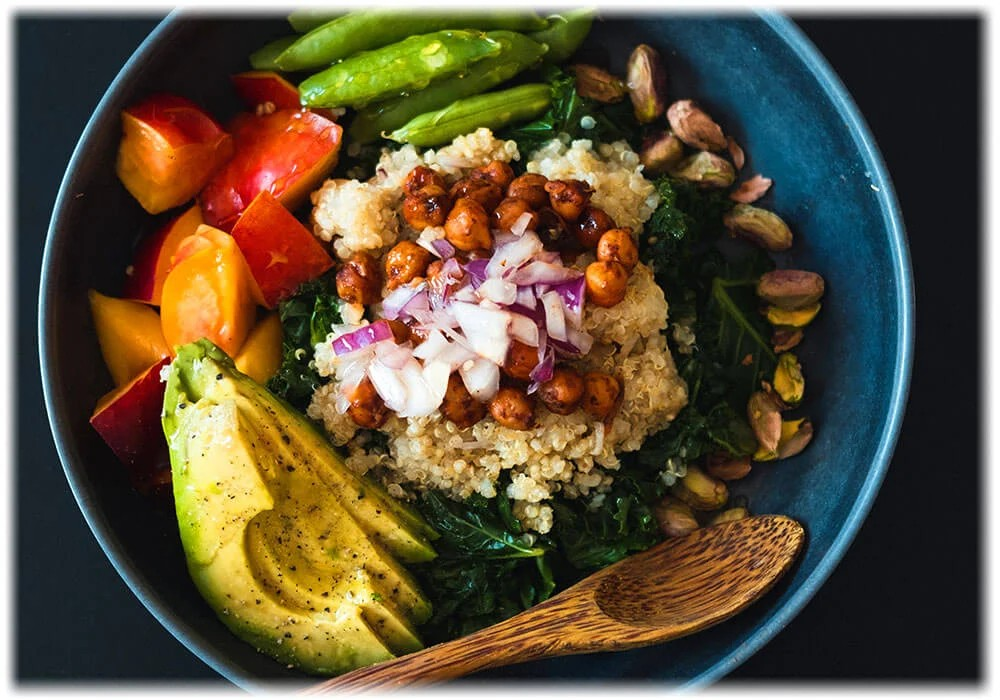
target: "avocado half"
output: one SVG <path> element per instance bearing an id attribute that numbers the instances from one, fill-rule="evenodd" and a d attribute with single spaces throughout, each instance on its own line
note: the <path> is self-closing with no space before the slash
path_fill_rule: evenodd
<path id="1" fill-rule="evenodd" d="M 280 662 L 317 675 L 335 675 L 423 648 L 416 628 L 430 617 L 431 605 L 404 565 L 436 557 L 431 541 L 438 535 L 409 505 L 391 498 L 377 482 L 351 472 L 326 438 L 308 419 L 239 370 L 224 352 L 206 339 L 178 347 L 167 378 L 162 421 L 170 452 L 173 489 L 179 532 L 191 577 L 201 594 L 226 626 L 244 640 Z"/>

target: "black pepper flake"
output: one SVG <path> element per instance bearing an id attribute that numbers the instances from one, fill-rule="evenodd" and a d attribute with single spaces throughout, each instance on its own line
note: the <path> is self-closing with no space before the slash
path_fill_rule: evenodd
<path id="1" fill-rule="evenodd" d="M 291 443 L 290 437 L 286 434 L 283 433 L 281 436 L 282 440 L 286 445 Z"/>
<path id="2" fill-rule="evenodd" d="M 217 381 L 221 381 L 223 378 L 223 377 L 222 373 L 220 373 L 216 375 L 216 379 Z"/>
<path id="3" fill-rule="evenodd" d="M 285 632 L 284 635 L 285 638 L 289 638 L 289 640 L 292 636 L 290 632 Z"/>
<path id="4" fill-rule="evenodd" d="M 180 403 L 178 406 L 179 409 L 185 409 L 187 406 L 187 404 L 185 403 Z"/>
<path id="5" fill-rule="evenodd" d="M 255 600 L 255 603 L 258 605 L 262 604 L 262 600 L 258 598 L 258 599 Z"/>
<path id="6" fill-rule="evenodd" d="M 296 471 L 295 467 L 290 465 L 287 465 L 286 467 L 286 471 L 290 473 Z"/>

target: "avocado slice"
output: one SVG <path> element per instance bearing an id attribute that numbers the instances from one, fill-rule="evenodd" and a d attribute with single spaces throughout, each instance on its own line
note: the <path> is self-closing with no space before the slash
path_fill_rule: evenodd
<path id="1" fill-rule="evenodd" d="M 334 449 L 307 419 L 248 377 L 237 371 L 231 359 L 211 342 L 202 340 L 179 347 L 168 373 L 162 422 L 170 450 L 174 494 L 179 532 L 193 582 L 223 623 L 247 642 L 281 662 L 314 674 L 335 675 L 423 647 L 415 628 L 430 616 L 430 603 L 405 567 L 405 562 L 426 561 L 436 556 L 430 541 L 437 535 L 414 509 L 389 497 L 378 483 L 351 472 Z"/>

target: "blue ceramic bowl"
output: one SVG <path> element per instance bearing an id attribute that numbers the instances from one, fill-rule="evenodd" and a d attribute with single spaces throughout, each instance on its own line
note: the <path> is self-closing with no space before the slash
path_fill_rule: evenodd
<path id="1" fill-rule="evenodd" d="M 670 69 L 672 98 L 692 97 L 700 100 L 749 154 L 748 168 L 771 177 L 776 183 L 763 204 L 783 215 L 796 233 L 796 245 L 783 263 L 821 272 L 828 284 L 823 311 L 807 333 L 800 355 L 809 382 L 806 408 L 818 431 L 810 447 L 797 458 L 757 468 L 739 487 L 755 512 L 785 513 L 805 523 L 809 543 L 795 569 L 767 597 L 741 615 L 714 628 L 659 648 L 537 662 L 493 672 L 487 676 L 541 679 L 654 679 L 665 685 L 697 688 L 718 680 L 763 646 L 804 607 L 841 559 L 865 517 L 881 483 L 897 437 L 910 377 L 913 333 L 913 301 L 906 238 L 889 178 L 867 126 L 838 79 L 798 29 L 781 15 L 767 14 L 610 17 L 596 25 L 585 51 L 619 68 L 633 46 L 642 41 L 661 48 Z M 189 581 L 170 508 L 154 506 L 128 489 L 111 454 L 87 422 L 95 402 L 110 386 L 91 324 L 86 292 L 91 287 L 114 294 L 136 237 L 154 225 L 116 180 L 113 163 L 120 132 L 119 110 L 151 90 L 172 91 L 198 101 L 219 116 L 237 109 L 227 76 L 247 68 L 244 57 L 267 41 L 288 31 L 282 18 L 212 18 L 173 14 L 149 36 L 110 87 L 83 134 L 66 175 L 51 223 L 42 272 L 40 334 L 41 366 L 51 425 L 69 483 L 87 520 L 111 562 L 144 605 L 182 643 L 223 676 L 245 689 L 258 689 L 275 680 L 309 681 L 260 655 L 230 634 L 212 614 Z"/>

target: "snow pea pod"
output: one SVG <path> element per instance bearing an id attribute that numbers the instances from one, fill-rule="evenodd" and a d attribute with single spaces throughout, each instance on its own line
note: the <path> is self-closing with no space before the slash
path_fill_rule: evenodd
<path id="1" fill-rule="evenodd" d="M 595 12 L 590 9 L 578 9 L 547 17 L 549 24 L 547 28 L 528 34 L 532 39 L 546 44 L 550 47 L 544 61 L 554 64 L 560 63 L 568 59 L 579 47 L 588 35 L 592 25 Z"/>
<path id="2" fill-rule="evenodd" d="M 481 94 L 459 100 L 440 110 L 419 115 L 400 128 L 388 134 L 386 138 L 402 143 L 410 143 L 419 147 L 430 147 L 449 142 L 459 136 L 483 127 L 496 130 L 517 122 L 530 120 L 542 114 L 551 104 L 552 88 L 546 83 L 530 83 L 510 88 Z"/>
<path id="3" fill-rule="evenodd" d="M 381 48 L 355 54 L 306 79 L 299 84 L 300 100 L 307 107 L 362 107 L 372 102 L 426 87 L 432 79 L 459 73 L 475 62 L 499 54 L 501 43 L 482 32 L 467 30 L 446 30 L 413 36 Z"/>
<path id="4" fill-rule="evenodd" d="M 304 34 L 345 14 L 344 12 L 321 7 L 305 7 L 293 11 L 288 14 L 287 20 L 292 29 L 300 34 Z"/>
<path id="5" fill-rule="evenodd" d="M 488 36 L 502 44 L 500 54 L 477 62 L 460 74 L 433 81 L 424 89 L 409 95 L 403 95 L 365 107 L 357 113 L 348 130 L 348 135 L 353 142 L 369 143 L 378 139 L 380 135 L 401 127 L 416 116 L 443 108 L 455 101 L 481 93 L 491 89 L 538 63 L 546 53 L 547 47 L 520 33 L 500 30 L 489 32 Z"/>
<path id="6" fill-rule="evenodd" d="M 362 51 L 368 51 L 401 41 L 407 37 L 450 29 L 475 29 L 483 31 L 502 29 L 525 32 L 538 31 L 548 26 L 548 21 L 537 14 L 525 11 L 502 13 L 425 13 L 388 8 L 349 12 L 319 26 L 303 35 L 278 56 L 277 63 L 283 71 L 302 71 L 323 67 Z"/>

